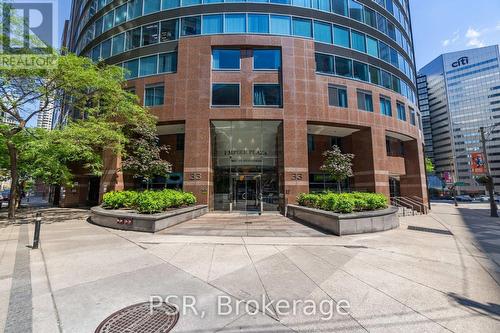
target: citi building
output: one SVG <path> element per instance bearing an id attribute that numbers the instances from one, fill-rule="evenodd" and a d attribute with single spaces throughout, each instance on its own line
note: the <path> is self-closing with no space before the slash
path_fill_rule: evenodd
<path id="1" fill-rule="evenodd" d="M 230 0 L 74 0 L 69 28 L 69 48 L 72 52 L 124 68 L 128 79 L 126 88 L 134 92 L 158 119 L 157 128 L 161 143 L 169 145 L 172 151 L 165 158 L 173 164 L 173 173 L 168 177 L 158 176 L 152 184 L 154 188 L 181 188 L 194 193 L 199 201 L 218 211 L 276 211 L 293 202 L 299 193 L 337 189 L 337 184 L 320 171 L 324 151 L 337 144 L 344 152 L 355 154 L 353 177 L 340 185 L 347 191 L 371 191 L 393 196 L 407 196 L 426 201 L 425 177 L 420 116 L 416 103 L 416 76 L 409 5 L 408 0 L 254 0 L 250 1 Z M 120 173 L 119 161 L 99 179 L 81 178 L 76 193 L 65 193 L 68 205 L 97 197 L 94 193 L 135 186 L 133 179 Z"/>

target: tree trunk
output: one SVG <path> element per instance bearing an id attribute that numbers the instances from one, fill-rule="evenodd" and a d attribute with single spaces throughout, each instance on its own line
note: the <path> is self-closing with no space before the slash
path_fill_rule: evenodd
<path id="1" fill-rule="evenodd" d="M 337 181 L 338 193 L 342 193 L 341 183 L 340 180 Z"/>
<path id="2" fill-rule="evenodd" d="M 12 141 L 8 141 L 7 144 L 9 156 L 10 163 L 11 183 L 10 198 L 9 196 L 8 217 L 10 219 L 15 219 L 17 206 L 18 190 L 18 182 L 19 180 L 17 164 L 18 162 L 18 151 L 15 145 Z"/>

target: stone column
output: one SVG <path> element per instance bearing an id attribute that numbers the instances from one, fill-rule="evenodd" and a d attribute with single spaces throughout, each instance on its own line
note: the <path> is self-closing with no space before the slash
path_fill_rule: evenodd
<path id="1" fill-rule="evenodd" d="M 99 203 L 101 202 L 104 194 L 111 191 L 117 191 L 124 190 L 124 180 L 123 173 L 121 170 L 122 163 L 121 162 L 121 157 L 106 149 L 103 154 L 103 173 L 101 177 L 101 182 L 99 192 Z"/>
<path id="2" fill-rule="evenodd" d="M 412 140 L 404 143 L 405 161 L 406 175 L 401 176 L 401 196 L 412 197 L 417 197 L 421 198 L 423 203 L 427 205 L 427 188 L 425 170 L 425 166 L 423 158 L 423 146 L 419 140 Z"/>

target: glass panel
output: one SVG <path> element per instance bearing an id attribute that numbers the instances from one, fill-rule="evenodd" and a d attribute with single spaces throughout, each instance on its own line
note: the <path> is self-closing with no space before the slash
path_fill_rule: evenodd
<path id="1" fill-rule="evenodd" d="M 160 24 L 156 23 L 155 24 L 149 25 L 143 27 L 142 36 L 142 45 L 145 46 L 153 44 L 158 43 L 158 31 L 159 25 Z"/>
<path id="2" fill-rule="evenodd" d="M 201 33 L 201 17 L 199 16 L 196 16 L 192 17 L 185 17 L 181 19 L 181 36 L 198 35 Z"/>
<path id="3" fill-rule="evenodd" d="M 374 28 L 377 28 L 376 13 L 376 12 L 371 9 L 367 8 L 369 7 L 364 7 L 364 19 L 366 24 L 369 25 Z"/>
<path id="4" fill-rule="evenodd" d="M 176 72 L 177 70 L 177 54 L 176 52 L 172 52 L 170 53 L 160 54 L 159 57 L 159 71 L 157 72 L 161 73 Z"/>
<path id="5" fill-rule="evenodd" d="M 213 61 L 213 69 L 236 70 L 240 70 L 240 54 L 241 54 L 240 50 L 233 50 L 215 49 L 212 51 Z"/>
<path id="6" fill-rule="evenodd" d="M 311 6 L 311 0 L 292 0 L 293 7 L 294 6 L 310 8 Z"/>
<path id="7" fill-rule="evenodd" d="M 317 21 L 314 21 L 314 37 L 316 41 L 318 41 L 331 44 L 333 43 L 332 32 L 332 27 L 330 24 Z"/>
<path id="8" fill-rule="evenodd" d="M 187 6 L 201 4 L 201 0 L 182 0 L 182 6 Z"/>
<path id="9" fill-rule="evenodd" d="M 345 16 L 348 16 L 348 9 L 347 0 L 332 0 L 332 9 L 334 13 Z"/>
<path id="10" fill-rule="evenodd" d="M 368 36 L 367 37 L 366 41 L 367 43 L 367 53 L 372 56 L 378 58 L 379 58 L 378 41 Z"/>
<path id="11" fill-rule="evenodd" d="M 398 68 L 399 64 L 398 63 L 398 54 L 396 50 L 392 48 L 390 48 L 390 61 L 392 65 Z"/>
<path id="12" fill-rule="evenodd" d="M 325 11 L 330 11 L 330 0 L 312 0 L 313 6 L 313 8 Z"/>
<path id="13" fill-rule="evenodd" d="M 246 32 L 246 15 L 244 14 L 226 14 L 225 17 L 225 32 L 228 33 L 242 33 Z"/>
<path id="14" fill-rule="evenodd" d="M 114 37 L 113 38 L 112 51 L 112 55 L 115 55 L 123 52 L 124 51 L 125 33 L 123 33 Z"/>
<path id="15" fill-rule="evenodd" d="M 253 104 L 256 106 L 281 106 L 281 89 L 279 84 L 254 84 L 254 91 Z"/>
<path id="16" fill-rule="evenodd" d="M 212 84 L 212 106 L 239 106 L 240 100 L 239 102 L 239 97 L 240 91 L 239 84 Z"/>
<path id="17" fill-rule="evenodd" d="M 341 76 L 352 77 L 352 60 L 347 59 L 339 57 L 335 57 L 335 69 L 336 74 Z"/>
<path id="18" fill-rule="evenodd" d="M 381 71 L 381 85 L 386 88 L 388 89 L 392 89 L 392 79 L 391 74 L 385 71 Z"/>
<path id="19" fill-rule="evenodd" d="M 381 77 L 380 71 L 381 70 L 375 67 L 371 66 L 369 67 L 370 75 L 370 82 L 377 85 L 381 85 L 381 80 L 380 75 Z"/>
<path id="20" fill-rule="evenodd" d="M 347 47 L 345 48 L 350 48 L 350 42 L 349 29 L 334 25 L 334 44 L 340 46 Z"/>
<path id="21" fill-rule="evenodd" d="M 136 48 L 141 46 L 141 29 L 140 27 L 135 29 L 127 31 L 126 34 L 126 49 L 129 50 Z"/>
<path id="22" fill-rule="evenodd" d="M 142 15 L 143 0 L 131 0 L 128 5 L 128 20 L 131 20 Z"/>
<path id="23" fill-rule="evenodd" d="M 368 82 L 369 80 L 368 65 L 358 62 L 354 61 L 353 64 L 353 70 L 354 78 L 357 79 Z"/>
<path id="24" fill-rule="evenodd" d="M 275 15 L 271 15 L 270 18 L 270 34 L 290 35 L 291 33 L 291 18 L 288 16 Z"/>
<path id="25" fill-rule="evenodd" d="M 363 6 L 357 2 L 352 0 L 349 0 L 349 10 L 350 16 L 351 18 L 361 22 L 363 22 Z"/>
<path id="26" fill-rule="evenodd" d="M 157 74 L 157 73 L 158 58 L 156 54 L 155 56 L 144 57 L 140 59 L 140 76 L 144 76 Z"/>
<path id="27" fill-rule="evenodd" d="M 178 39 L 178 20 L 176 19 L 172 19 L 174 20 L 170 20 L 161 22 L 160 41 L 163 42 L 174 40 Z"/>
<path id="28" fill-rule="evenodd" d="M 111 53 L 111 39 L 108 39 L 101 44 L 101 57 L 102 59 L 106 59 L 110 57 Z"/>
<path id="29" fill-rule="evenodd" d="M 279 70 L 281 66 L 281 51 L 274 49 L 264 49 L 260 50 L 256 48 L 253 52 L 254 60 L 254 69 L 261 70 Z"/>
<path id="30" fill-rule="evenodd" d="M 356 31 L 352 30 L 351 34 L 352 38 L 352 48 L 356 50 L 361 52 L 366 53 L 366 46 L 365 39 L 365 35 Z"/>
<path id="31" fill-rule="evenodd" d="M 297 36 L 308 37 L 312 37 L 312 24 L 311 20 L 306 19 L 302 19 L 294 17 L 293 20 L 293 35 Z"/>
<path id="32" fill-rule="evenodd" d="M 289 4 L 292 2 L 289 0 L 271 0 L 268 2 L 272 3 L 283 4 Z M 266 2 L 268 1 L 263 1 Z"/>
<path id="33" fill-rule="evenodd" d="M 334 74 L 334 58 L 333 56 L 324 54 L 317 53 L 315 54 L 316 66 L 316 71 L 318 72 L 330 74 Z"/>
<path id="34" fill-rule="evenodd" d="M 219 14 L 215 15 L 204 15 L 203 18 L 203 33 L 206 34 L 213 34 L 222 33 L 223 31 L 223 16 L 222 14 Z"/>
<path id="35" fill-rule="evenodd" d="M 118 25 L 126 21 L 127 19 L 127 6 L 126 4 L 117 8 L 115 12 L 115 25 Z"/>
<path id="36" fill-rule="evenodd" d="M 139 64 L 139 60 L 137 59 L 129 61 L 128 61 L 124 63 L 125 74 L 125 78 L 128 79 L 130 79 L 138 77 Z"/>
<path id="37" fill-rule="evenodd" d="M 96 37 L 103 33 L 103 18 L 100 18 L 96 21 L 95 26 L 95 35 Z"/>
<path id="38" fill-rule="evenodd" d="M 162 9 L 167 9 L 180 7 L 180 0 L 162 0 Z"/>
<path id="39" fill-rule="evenodd" d="M 382 15 L 377 13 L 377 22 L 378 30 L 384 33 L 385 35 L 387 32 L 387 19 Z"/>
<path id="40" fill-rule="evenodd" d="M 372 95 L 369 93 L 362 92 L 358 91 L 357 95 L 358 103 L 358 109 L 370 112 L 373 112 L 373 102 Z"/>
<path id="41" fill-rule="evenodd" d="M 99 45 L 93 48 L 92 50 L 91 57 L 94 62 L 95 62 L 99 61 L 100 57 L 101 47 L 100 43 Z"/>
<path id="42" fill-rule="evenodd" d="M 112 11 L 102 17 L 104 18 L 103 25 L 104 23 L 103 31 L 106 31 L 112 28 L 114 24 L 114 11 Z"/>
<path id="43" fill-rule="evenodd" d="M 264 14 L 248 14 L 248 32 L 251 33 L 268 33 L 269 31 L 269 16 Z"/>
<path id="44" fill-rule="evenodd" d="M 379 42 L 379 54 L 381 59 L 385 61 L 390 63 L 390 47 L 386 44 L 380 41 Z"/>

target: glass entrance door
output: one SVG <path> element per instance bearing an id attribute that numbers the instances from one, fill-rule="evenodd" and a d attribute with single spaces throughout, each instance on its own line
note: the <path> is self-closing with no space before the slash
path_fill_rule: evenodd
<path id="1" fill-rule="evenodd" d="M 244 211 L 249 212 L 262 213 L 262 200 L 261 179 L 261 175 L 241 175 L 233 178 L 233 204 L 232 211 Z"/>

